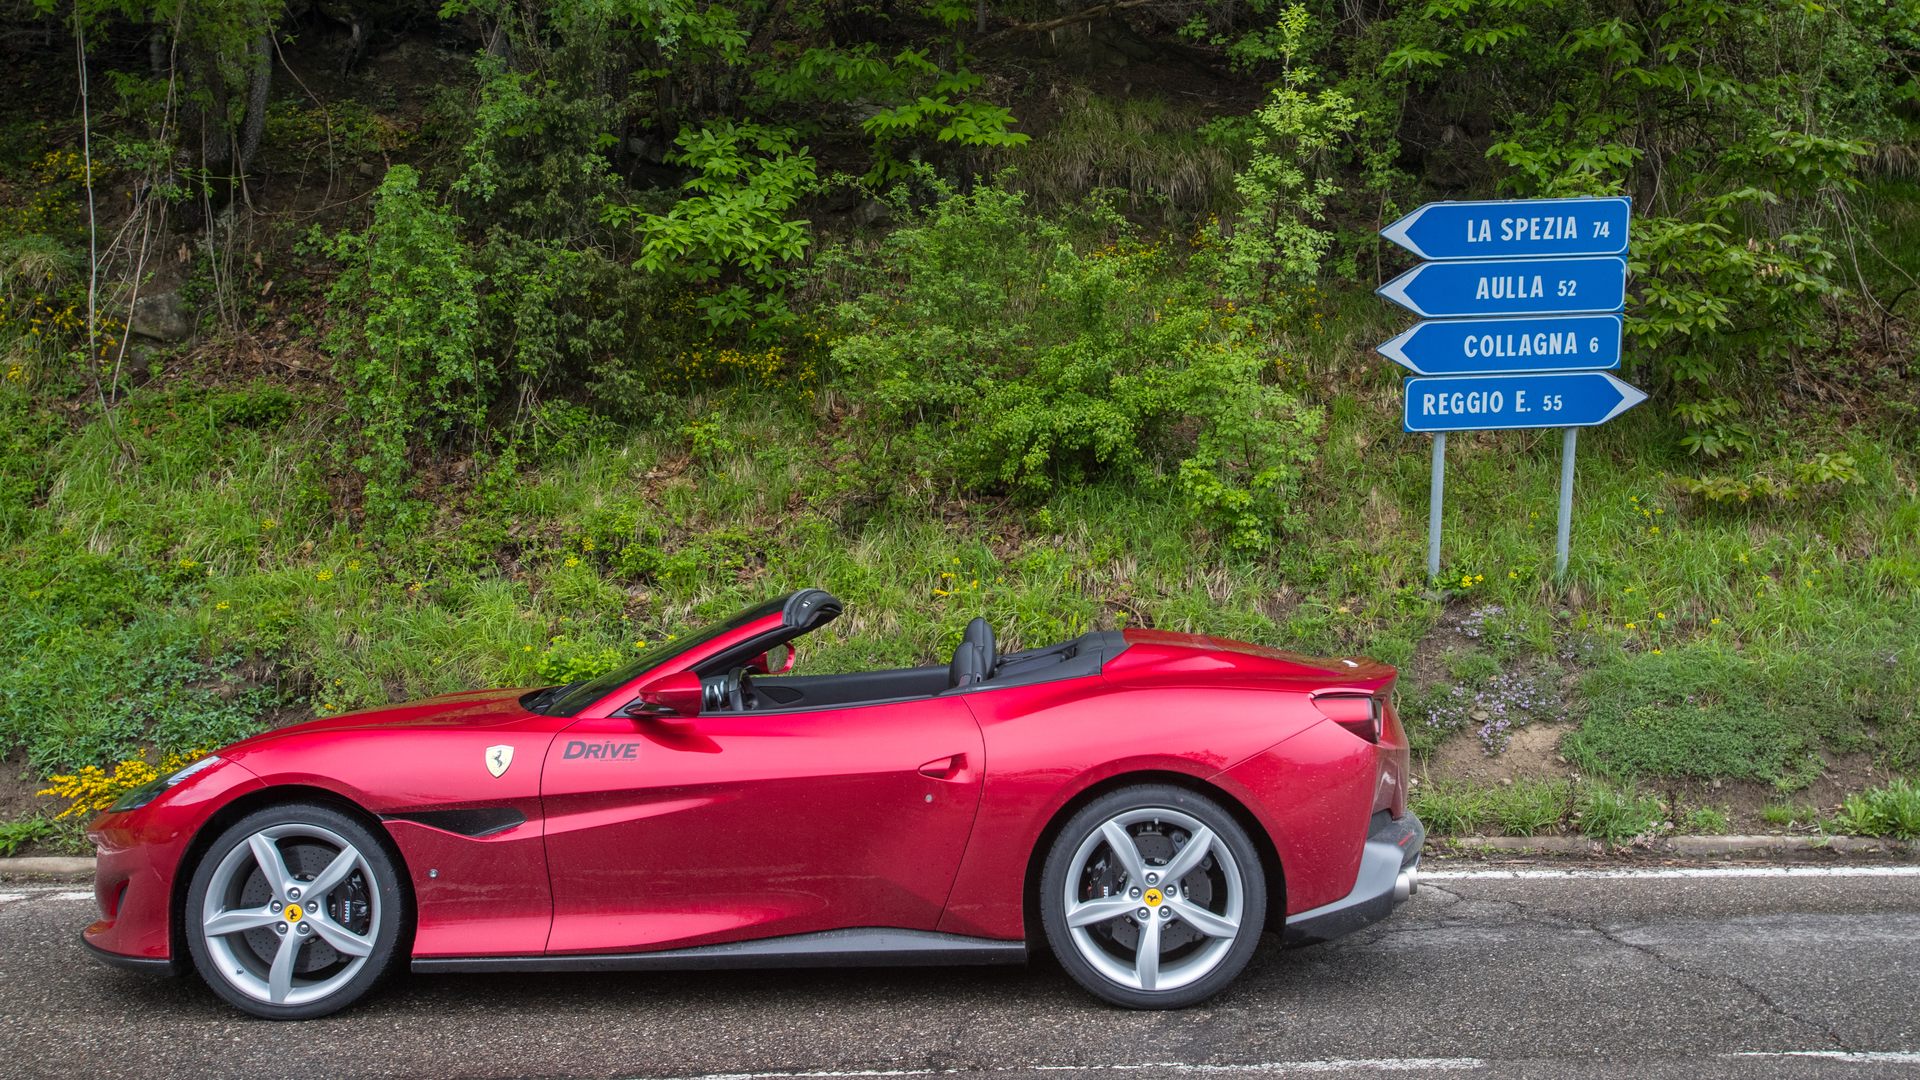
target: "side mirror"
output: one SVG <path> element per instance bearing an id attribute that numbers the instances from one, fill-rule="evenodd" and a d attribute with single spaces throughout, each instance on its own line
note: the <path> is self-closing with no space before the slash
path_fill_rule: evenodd
<path id="1" fill-rule="evenodd" d="M 700 676 L 692 671 L 682 671 L 664 677 L 640 690 L 637 700 L 621 710 L 622 715 L 634 717 L 693 717 L 700 713 L 704 698 L 704 689 Z"/>
<path id="2" fill-rule="evenodd" d="M 791 671 L 795 664 L 797 654 L 790 644 L 782 644 L 771 649 L 750 661 L 747 666 L 758 673 L 766 675 L 782 675 Z"/>

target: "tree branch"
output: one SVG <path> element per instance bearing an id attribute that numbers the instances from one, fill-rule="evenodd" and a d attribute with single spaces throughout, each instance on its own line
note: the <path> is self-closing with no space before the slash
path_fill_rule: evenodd
<path id="1" fill-rule="evenodd" d="M 1164 0 L 1110 0 L 1106 3 L 1099 4 L 1056 18 L 1031 22 L 1013 24 L 977 39 L 970 44 L 976 48 L 1016 35 L 1047 32 L 1076 24 L 1094 20 L 1120 11 L 1162 2 Z"/>

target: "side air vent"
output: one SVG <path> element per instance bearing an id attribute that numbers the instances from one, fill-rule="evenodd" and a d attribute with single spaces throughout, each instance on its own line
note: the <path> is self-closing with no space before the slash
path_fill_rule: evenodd
<path id="1" fill-rule="evenodd" d="M 507 807 L 479 807 L 475 808 L 415 812 L 383 815 L 384 820 L 403 820 L 474 838 L 480 838 L 508 830 L 524 823 L 527 819 L 520 811 Z"/>

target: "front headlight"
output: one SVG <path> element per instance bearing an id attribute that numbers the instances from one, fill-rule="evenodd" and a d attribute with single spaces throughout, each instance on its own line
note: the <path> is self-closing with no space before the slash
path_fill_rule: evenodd
<path id="1" fill-rule="evenodd" d="M 162 793 L 197 773 L 220 763 L 222 759 L 213 754 L 192 763 L 167 776 L 156 779 L 127 792 L 112 804 L 108 811 L 116 813 L 140 808 L 151 802 Z"/>

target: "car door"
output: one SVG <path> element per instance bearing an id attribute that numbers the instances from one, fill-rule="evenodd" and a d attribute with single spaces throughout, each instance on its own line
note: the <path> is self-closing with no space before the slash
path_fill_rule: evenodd
<path id="1" fill-rule="evenodd" d="M 548 953 L 646 951 L 854 927 L 932 930 L 939 920 L 974 820 L 982 784 L 982 736 L 964 700 L 936 696 L 907 702 L 793 710 L 706 713 L 682 720 L 613 717 L 582 719 L 553 740 L 541 778 L 555 916 Z"/>

